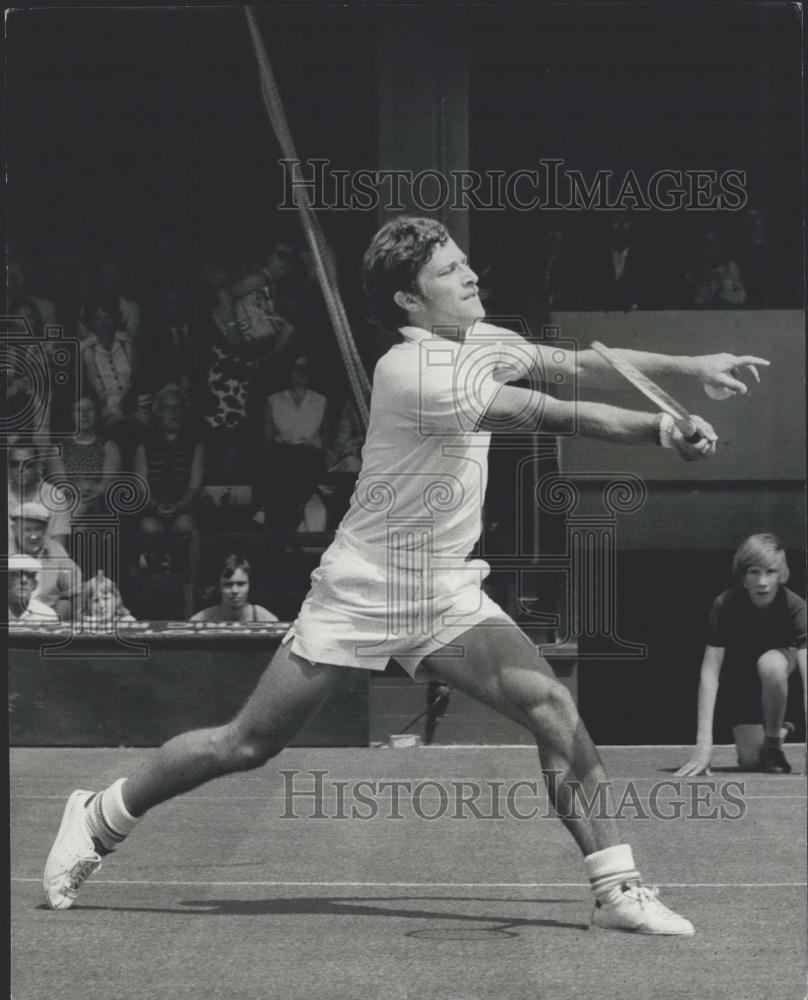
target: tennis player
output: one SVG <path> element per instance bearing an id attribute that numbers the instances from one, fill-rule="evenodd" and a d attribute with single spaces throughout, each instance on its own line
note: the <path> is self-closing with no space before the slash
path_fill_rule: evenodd
<path id="1" fill-rule="evenodd" d="M 461 251 L 438 221 L 398 216 L 378 231 L 364 257 L 364 281 L 370 307 L 378 321 L 402 337 L 377 363 L 362 467 L 349 511 L 315 572 L 299 615 L 241 712 L 225 726 L 181 734 L 154 752 L 131 774 L 99 793 L 80 790 L 71 795 L 45 869 L 43 886 L 51 908 L 71 908 L 85 879 L 100 867 L 102 856 L 116 849 L 144 814 L 157 805 L 216 777 L 260 766 L 283 749 L 351 669 L 381 670 L 392 657 L 419 681 L 442 680 L 525 726 L 534 735 L 554 808 L 580 847 L 595 899 L 593 926 L 652 934 L 692 935 L 692 923 L 663 906 L 654 890 L 641 884 L 630 846 L 622 841 L 612 810 L 586 818 L 576 813 L 573 782 L 591 799 L 608 778 L 572 699 L 528 637 L 480 588 L 489 567 L 480 559 L 468 559 L 480 532 L 490 426 L 550 433 L 568 431 L 626 444 L 669 447 L 686 460 L 706 459 L 715 452 L 717 437 L 707 422 L 693 417 L 703 437 L 694 444 L 685 440 L 668 417 L 595 403 L 558 401 L 539 390 L 506 385 L 507 380 L 551 378 L 555 371 L 572 374 L 576 359 L 550 354 L 510 332 L 484 323 L 476 276 Z M 768 364 L 763 359 L 728 355 L 682 358 L 631 351 L 624 354 L 648 375 L 691 374 L 714 387 L 746 392 L 734 369 Z M 617 377 L 597 355 L 585 350 L 577 356 L 577 376 L 582 384 L 611 385 Z"/>

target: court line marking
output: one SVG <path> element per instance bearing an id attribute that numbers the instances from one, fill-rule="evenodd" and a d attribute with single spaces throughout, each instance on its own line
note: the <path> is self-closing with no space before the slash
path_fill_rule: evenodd
<path id="1" fill-rule="evenodd" d="M 103 752 L 148 753 L 153 747 L 31 746 L 10 746 L 10 752 L 58 751 L 62 752 L 99 753 Z M 476 749 L 486 749 L 492 751 L 503 749 L 527 750 L 536 755 L 536 746 L 531 743 L 507 744 L 478 744 L 465 743 L 461 744 L 441 744 L 421 745 L 407 750 L 415 749 L 419 752 Z M 693 744 L 633 744 L 623 745 L 597 744 L 599 750 L 693 750 Z M 307 753 L 320 750 L 329 754 L 362 751 L 390 749 L 387 744 L 379 746 L 319 747 L 287 746 L 285 752 Z M 797 750 L 806 747 L 806 742 L 786 742 L 785 747 Z M 735 744 L 713 744 L 713 750 L 727 749 L 733 751 Z"/>
<path id="2" fill-rule="evenodd" d="M 92 885 L 207 887 L 267 887 L 366 888 L 413 888 L 417 889 L 440 888 L 465 888 L 474 889 L 497 888 L 590 888 L 590 882 L 501 882 L 489 883 L 467 882 L 362 882 L 308 881 L 272 881 L 266 880 L 244 881 L 196 880 L 157 880 L 125 879 L 105 880 L 93 878 Z M 807 882 L 729 883 L 708 882 L 698 883 L 667 883 L 659 882 L 655 884 L 662 888 L 806 888 Z M 21 883 L 41 883 L 41 878 L 25 877 L 12 877 L 10 881 Z"/>
<path id="3" fill-rule="evenodd" d="M 265 795 L 224 795 L 220 796 L 187 794 L 176 798 L 176 802 L 184 804 L 196 802 L 238 801 L 285 802 L 288 796 L 279 792 L 270 792 Z M 804 802 L 808 796 L 797 794 L 749 795 L 741 793 L 739 797 L 742 801 L 751 800 L 786 800 Z M 29 794 L 11 794 L 10 801 L 24 800 L 29 801 L 65 801 L 67 795 Z M 515 801 L 532 801 L 547 802 L 546 796 L 539 798 L 526 791 L 511 797 Z M 378 779 L 360 779 L 375 781 L 408 781 L 416 785 L 421 781 L 432 782 L 436 779 L 420 779 L 414 778 L 402 779 L 380 778 Z M 392 801 L 393 797 L 392 792 L 374 795 L 374 801 Z M 415 797 L 412 791 L 399 790 L 398 798 L 402 800 Z M 294 791 L 294 796 L 314 795 L 314 790 L 303 789 Z M 646 802 L 651 800 L 649 795 L 632 797 L 632 801 Z M 342 795 L 343 802 L 356 798 L 352 793 L 344 791 Z M 669 802 L 673 795 L 661 796 L 656 799 L 664 804 Z M 722 789 L 717 787 L 714 791 L 718 794 Z M 682 795 L 683 791 L 675 794 Z"/>

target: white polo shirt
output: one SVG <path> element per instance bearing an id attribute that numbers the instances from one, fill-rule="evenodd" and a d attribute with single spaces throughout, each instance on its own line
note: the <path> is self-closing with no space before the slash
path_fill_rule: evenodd
<path id="1" fill-rule="evenodd" d="M 514 332 L 479 321 L 472 326 L 463 341 L 450 340 L 411 326 L 400 329 L 405 341 L 391 348 L 379 361 L 374 372 L 369 427 L 362 453 L 362 466 L 350 508 L 339 531 L 364 549 L 386 551 L 427 547 L 433 555 L 466 558 L 479 538 L 487 477 L 487 454 L 491 433 L 476 428 L 502 383 L 524 378 L 536 363 L 537 348 Z"/>
<path id="2" fill-rule="evenodd" d="M 60 621 L 59 617 L 55 610 L 39 601 L 35 597 L 31 597 L 27 607 L 20 615 L 15 615 L 9 608 L 9 619 L 12 624 L 21 624 L 42 623 L 47 622 L 56 623 Z"/>

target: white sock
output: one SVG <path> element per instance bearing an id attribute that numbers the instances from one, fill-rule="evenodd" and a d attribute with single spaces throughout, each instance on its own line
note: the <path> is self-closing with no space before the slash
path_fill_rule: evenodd
<path id="1" fill-rule="evenodd" d="M 600 904 L 612 902 L 619 897 L 626 882 L 640 882 L 640 877 L 635 865 L 631 848 L 629 844 L 620 844 L 599 851 L 585 857 L 584 861 L 593 893 Z"/>
<path id="2" fill-rule="evenodd" d="M 93 797 L 88 806 L 88 823 L 92 834 L 107 851 L 112 851 L 124 840 L 138 822 L 138 818 L 131 815 L 126 808 L 122 796 L 122 789 L 125 779 L 119 779 L 102 792 Z"/>

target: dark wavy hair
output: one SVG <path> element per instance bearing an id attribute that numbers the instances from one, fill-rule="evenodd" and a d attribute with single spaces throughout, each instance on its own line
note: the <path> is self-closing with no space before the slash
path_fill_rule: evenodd
<path id="1" fill-rule="evenodd" d="M 393 332 L 407 323 L 407 313 L 394 302 L 393 297 L 397 291 L 414 291 L 417 275 L 433 254 L 435 247 L 445 245 L 450 239 L 449 233 L 443 224 L 436 220 L 417 217 L 399 216 L 386 223 L 374 236 L 364 256 L 362 278 L 371 319 Z"/>
<path id="2" fill-rule="evenodd" d="M 243 570 L 249 579 L 251 572 L 251 568 L 250 564 L 246 558 L 237 554 L 232 554 L 225 559 L 220 576 L 220 580 L 229 580 L 238 569 Z"/>

